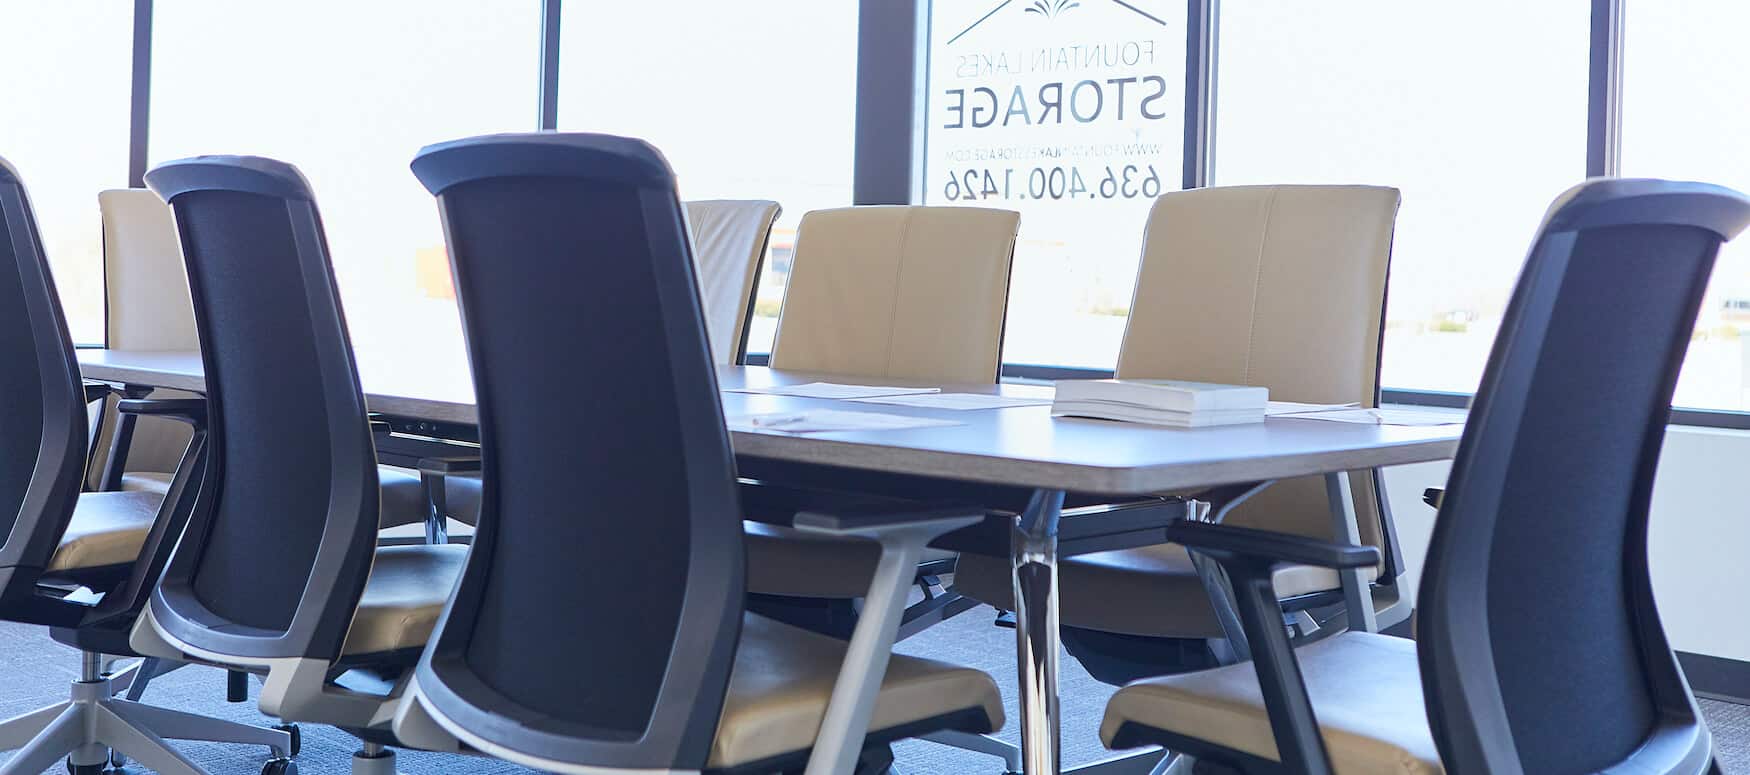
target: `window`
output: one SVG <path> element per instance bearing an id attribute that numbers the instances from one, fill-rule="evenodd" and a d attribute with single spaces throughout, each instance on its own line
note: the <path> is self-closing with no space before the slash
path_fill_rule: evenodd
<path id="1" fill-rule="evenodd" d="M 1388 388 L 1472 392 L 1476 387 L 1506 300 L 1545 209 L 1557 195 L 1586 176 L 1589 4 L 1580 0 L 1530 3 L 1502 0 L 1467 4 L 1461 13 L 1449 5 L 1385 0 L 1247 0 L 1223 4 L 1220 28 L 1214 182 L 1222 185 L 1272 183 L 1364 183 L 1394 186 L 1403 191 L 1391 270 L 1382 382 Z"/>
<path id="2" fill-rule="evenodd" d="M 443 239 L 434 201 L 407 168 L 422 145 L 482 133 L 533 130 L 537 125 L 539 2 L 476 3 L 469 0 L 433 0 L 359 3 L 346 0 L 308 0 L 293 4 L 233 2 L 229 0 L 161 0 L 155 3 L 150 148 L 152 163 L 200 154 L 233 153 L 269 156 L 297 165 L 310 180 L 321 209 L 353 340 L 366 382 L 377 365 L 394 362 L 374 355 L 396 349 L 458 364 L 464 359 L 459 321 L 448 281 Z"/>
<path id="3" fill-rule="evenodd" d="M 108 3 L 0 2 L 0 29 L 9 31 L 0 57 L 0 129 L 0 154 L 17 168 L 28 190 L 74 341 L 83 344 L 103 344 L 105 334 L 102 228 L 97 196 L 100 190 L 127 187 L 132 38 L 131 4 Z"/>
<path id="4" fill-rule="evenodd" d="M 1021 212 L 1003 354 L 1007 363 L 1113 369 L 1133 290 L 1146 215 L 1155 196 L 1180 187 L 1183 178 L 1184 76 L 1187 7 L 1184 0 L 937 0 L 931 4 L 923 192 L 924 203 L 1006 208 Z"/>
<path id="5" fill-rule="evenodd" d="M 797 225 L 805 211 L 851 205 L 855 125 L 858 3 L 849 0 L 762 0 L 756 3 L 708 3 L 689 0 L 647 0 L 627 3 L 574 2 L 563 5 L 558 120 L 563 130 L 602 132 L 642 138 L 660 149 L 674 168 L 683 199 L 771 199 L 783 207 L 760 284 L 748 342 L 749 353 L 770 352 Z"/>
<path id="6" fill-rule="evenodd" d="M 1750 5 L 1738 0 L 1689 0 L 1680 3 L 1639 0 L 1630 3 L 1625 15 L 1621 169 L 1624 176 L 1700 180 L 1750 192 L 1750 101 L 1742 94 L 1742 75 L 1750 72 L 1750 51 L 1743 46 L 1743 31 L 1750 28 Z M 1741 238 L 1723 248 L 1674 399 L 1677 406 L 1711 409 L 1750 410 L 1750 292 L 1750 243 Z"/>

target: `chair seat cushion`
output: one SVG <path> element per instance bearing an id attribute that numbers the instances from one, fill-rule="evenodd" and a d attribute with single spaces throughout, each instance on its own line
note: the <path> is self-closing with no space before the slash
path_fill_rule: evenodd
<path id="1" fill-rule="evenodd" d="M 482 481 L 478 473 L 462 473 L 445 476 L 446 509 L 450 518 L 471 527 L 477 523 L 482 493 Z M 418 521 L 422 521 L 427 502 L 422 485 L 417 488 L 418 508 L 421 516 Z M 388 479 L 383 479 L 385 490 L 385 512 L 388 508 Z M 417 486 L 419 477 L 412 476 Z M 403 472 L 400 476 L 410 476 Z M 385 527 L 390 526 L 385 521 Z"/>
<path id="2" fill-rule="evenodd" d="M 74 513 L 45 572 L 51 573 L 109 566 L 130 564 L 137 558 L 150 532 L 162 501 L 162 495 L 150 492 L 104 492 L 82 494 L 77 501 Z"/>
<path id="3" fill-rule="evenodd" d="M 424 522 L 427 509 L 427 498 L 421 481 L 417 475 L 396 468 L 379 467 L 378 472 L 381 495 L 379 521 L 383 528 Z M 122 476 L 121 490 L 126 491 L 153 492 L 161 496 L 168 492 L 174 474 L 166 472 L 128 472 Z M 473 522 L 471 515 L 467 522 Z"/>
<path id="4" fill-rule="evenodd" d="M 459 545 L 379 547 L 342 650 L 345 655 L 386 652 L 422 647 L 432 632 L 467 558 L 467 547 Z"/>
<path id="5" fill-rule="evenodd" d="M 472 525 L 477 522 L 482 498 L 482 481 L 478 473 L 465 473 L 446 476 L 446 506 L 450 517 L 467 524 Z"/>
<path id="6" fill-rule="evenodd" d="M 380 499 L 379 525 L 386 528 L 400 525 L 424 523 L 428 509 L 428 501 L 423 484 L 417 474 L 394 468 L 379 466 L 378 471 Z"/>
<path id="7" fill-rule="evenodd" d="M 746 569 L 748 589 L 750 593 L 820 598 L 860 598 L 865 596 L 879 560 L 879 544 L 871 540 L 817 535 L 765 523 L 744 521 L 744 533 L 747 555 Z M 928 562 L 953 558 L 955 553 L 927 547 L 921 560 Z"/>
<path id="8" fill-rule="evenodd" d="M 1176 543 L 1156 546 L 1088 554 L 1062 560 L 1059 564 L 1061 597 L 1060 616 L 1063 625 L 1131 635 L 1182 638 L 1217 638 L 1223 635 L 1188 552 Z M 966 554 L 957 563 L 954 581 L 956 591 L 1004 610 L 1014 610 L 1010 564 L 1007 560 Z M 1336 572 L 1309 566 L 1287 566 L 1277 571 L 1274 580 L 1278 595 L 1283 599 L 1340 588 Z M 1378 572 L 1364 568 L 1364 579 L 1371 580 Z"/>
<path id="9" fill-rule="evenodd" d="M 1349 775 L 1437 775 L 1444 772 L 1426 717 L 1415 643 L 1406 639 L 1351 631 L 1301 648 L 1295 653 L 1335 771 Z M 1243 663 L 1215 669 L 1133 682 L 1117 692 L 1109 702 L 1100 730 L 1103 741 L 1112 746 L 1122 727 L 1131 724 L 1193 738 L 1272 761 L 1280 761 L 1253 664 Z"/>
<path id="10" fill-rule="evenodd" d="M 748 613 L 744 619 L 741 639 L 709 763 L 710 768 L 733 768 L 811 749 L 846 652 L 846 643 Z M 1000 729 L 1004 721 L 1001 699 L 996 683 L 984 672 L 931 660 L 894 654 L 891 658 L 870 723 L 870 734 L 943 717 L 972 717 L 977 723 L 939 726 L 980 734 Z M 911 729 L 910 734 L 931 731 Z"/>

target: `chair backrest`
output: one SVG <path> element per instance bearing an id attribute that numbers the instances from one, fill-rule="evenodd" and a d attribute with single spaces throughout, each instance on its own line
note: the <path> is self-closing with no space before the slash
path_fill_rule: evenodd
<path id="1" fill-rule="evenodd" d="M 78 366 L 28 196 L 15 169 L 0 157 L 0 402 L 0 574 L 0 617 L 5 615 L 10 603 L 35 594 L 37 578 L 49 562 L 70 520 L 81 486 L 87 448 L 87 420 Z"/>
<path id="2" fill-rule="evenodd" d="M 1010 274 L 1019 214 L 1012 211 L 978 208 L 906 206 L 869 206 L 813 211 L 803 215 L 771 359 L 772 367 L 871 377 L 891 377 L 960 382 L 994 382 L 998 377 Z"/>
<path id="3" fill-rule="evenodd" d="M 98 196 L 103 226 L 103 251 L 106 287 L 107 347 L 126 350 L 199 350 L 199 344 L 183 259 L 171 210 L 156 194 L 144 188 L 103 190 Z M 139 417 L 126 454 L 127 471 L 171 472 L 179 462 L 191 436 L 186 425 L 161 418 Z M 109 408 L 112 420 L 104 423 L 99 449 L 106 449 L 117 423 L 113 421 L 114 408 Z M 88 477 L 99 478 L 103 467 L 96 465 Z"/>
<path id="4" fill-rule="evenodd" d="M 1419 598 L 1418 642 L 1428 714 L 1448 771 L 1550 774 L 1615 771 L 1652 773 L 1707 771 L 1712 745 L 1659 622 L 1648 573 L 1647 512 L 1673 391 L 1719 246 L 1750 223 L 1750 198 L 1712 185 L 1612 178 L 1584 183 L 1556 201 L 1534 243 L 1504 317 L 1466 426 L 1434 532 Z"/>
<path id="5" fill-rule="evenodd" d="M 164 634 L 199 649 L 234 658 L 337 658 L 372 561 L 379 512 L 375 452 L 321 223 L 308 183 L 293 165 L 262 158 L 211 156 L 167 162 L 146 173 L 146 183 L 174 210 L 202 347 L 210 426 L 208 462 L 197 509 L 151 601 L 152 615 Z"/>
<path id="6" fill-rule="evenodd" d="M 1269 387 L 1272 400 L 1377 405 L 1381 337 L 1394 226 L 1400 198 L 1397 189 L 1370 186 L 1272 185 L 1202 188 L 1165 194 L 1157 200 L 1148 218 L 1139 275 L 1117 367 L 1119 378 L 1168 378 Z M 1242 504 L 1227 518 L 1230 523 L 1329 538 L 1333 526 L 1322 476 L 1281 481 Z M 1372 471 L 1350 477 L 1362 541 L 1391 551 L 1382 493 Z"/>
<path id="7" fill-rule="evenodd" d="M 103 246 L 107 300 L 107 345 L 114 350 L 195 350 L 199 348 L 192 303 L 174 217 L 168 205 L 152 191 L 143 189 L 109 189 L 98 194 L 103 226 Z"/>
<path id="8" fill-rule="evenodd" d="M 704 200 L 685 202 L 685 214 L 692 241 L 705 317 L 711 340 L 713 359 L 719 365 L 739 364 L 744 356 L 756 285 L 767 250 L 772 227 L 782 210 L 777 202 L 759 200 Z"/>
<path id="9" fill-rule="evenodd" d="M 745 591 L 739 508 L 730 451 L 681 207 L 667 162 L 641 141 L 601 135 L 540 133 L 476 137 L 428 147 L 412 163 L 414 173 L 439 201 L 474 377 L 483 463 L 482 505 L 470 559 L 416 675 L 421 699 L 449 730 L 471 744 L 549 764 L 690 770 L 706 763 L 738 637 Z M 554 404 L 540 386 L 558 382 L 572 388 L 567 400 Z M 613 330 L 614 336 L 575 336 L 593 330 Z"/>

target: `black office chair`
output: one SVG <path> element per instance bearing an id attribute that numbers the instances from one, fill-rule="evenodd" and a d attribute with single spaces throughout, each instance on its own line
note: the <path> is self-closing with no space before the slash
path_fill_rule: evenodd
<path id="1" fill-rule="evenodd" d="M 176 548 L 131 640 L 137 651 L 265 674 L 259 705 L 263 712 L 285 719 L 333 724 L 356 734 L 367 743 L 355 757 L 355 772 L 393 772 L 393 753 L 382 749 L 400 678 L 415 663 L 466 555 L 466 547 L 449 545 L 377 547 L 379 491 L 373 440 L 321 224 L 309 187 L 294 166 L 253 157 L 201 157 L 162 164 L 147 173 L 145 182 L 174 208 L 202 347 L 210 428 L 207 470 L 185 538 Z"/>
<path id="2" fill-rule="evenodd" d="M 0 411 L 0 620 L 50 626 L 52 638 L 81 651 L 80 679 L 73 684 L 70 700 L 0 722 L 0 750 L 21 749 L 0 768 L 0 773 L 36 775 L 63 757 L 74 775 L 96 773 L 125 755 L 168 775 L 205 772 L 163 741 L 163 737 L 270 745 L 279 761 L 294 752 L 290 732 L 255 727 L 139 704 L 139 692 L 161 667 L 156 663 L 137 663 L 120 672 L 106 673 L 106 658 L 139 656 L 128 648 L 128 634 L 191 510 L 189 482 L 200 478 L 204 432 L 200 401 L 122 401 L 122 411 L 177 418 L 196 427 L 168 496 L 146 493 L 81 493 L 88 449 L 87 386 L 82 383 L 59 300 L 24 187 L 15 170 L 0 158 L 0 396 L 5 396 Z"/>
<path id="3" fill-rule="evenodd" d="M 1355 568 L 1376 562 L 1376 550 L 1224 526 L 1188 523 L 1171 531 L 1175 540 L 1218 559 L 1231 577 L 1256 663 L 1132 683 L 1113 697 L 1101 732 L 1115 748 L 1155 743 L 1248 773 L 1363 771 L 1486 773 L 1716 773 L 1710 736 L 1659 622 L 1646 562 L 1649 500 L 1676 381 L 1719 247 L 1750 224 L 1750 197 L 1706 184 L 1614 179 L 1582 183 L 1553 205 L 1520 276 L 1471 411 L 1437 522 L 1421 587 L 1417 642 L 1352 631 L 1291 652 L 1270 581 L 1273 568 L 1289 562 Z"/>
<path id="4" fill-rule="evenodd" d="M 598 135 L 536 134 L 476 138 L 428 147 L 413 162 L 414 173 L 439 199 L 473 368 L 484 466 L 482 509 L 469 563 L 396 718 L 395 732 L 406 743 L 448 751 L 463 746 L 548 771 L 601 772 L 599 768 L 760 773 L 799 770 L 838 773 L 886 770 L 886 741 L 936 730 L 993 731 L 1003 723 L 995 682 L 979 671 L 889 654 L 918 557 L 933 536 L 980 520 L 977 510 L 928 508 L 908 514 L 861 510 L 806 512 L 793 520 L 801 529 L 877 539 L 884 549 L 863 619 L 849 644 L 745 613 L 744 550 L 735 472 L 673 175 L 658 152 L 639 141 Z M 559 405 L 541 399 L 556 382 L 581 394 Z"/>

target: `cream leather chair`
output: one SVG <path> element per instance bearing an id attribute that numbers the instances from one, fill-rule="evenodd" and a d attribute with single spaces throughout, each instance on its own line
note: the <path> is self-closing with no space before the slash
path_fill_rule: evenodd
<path id="1" fill-rule="evenodd" d="M 981 208 L 902 206 L 868 206 L 808 212 L 802 220 L 771 360 L 772 367 L 872 379 L 904 378 L 942 382 L 991 383 L 998 378 L 1011 263 L 1019 220 L 1016 212 Z M 874 543 L 800 536 L 767 524 L 748 522 L 748 585 L 750 592 L 790 597 L 848 599 L 862 596 L 875 567 L 879 551 Z M 928 550 L 925 560 L 951 559 L 951 554 Z"/>
<path id="2" fill-rule="evenodd" d="M 194 350 L 199 349 L 186 277 L 173 220 L 164 203 L 146 189 L 115 189 L 98 193 L 102 219 L 107 309 L 106 341 L 109 348 L 130 350 Z M 106 461 L 118 427 L 125 422 L 134 422 L 133 436 L 125 441 L 125 470 L 120 479 L 120 490 L 165 493 L 191 434 L 186 424 L 163 418 L 142 417 L 129 421 L 117 416 L 113 400 L 107 404 L 97 447 L 107 453 L 99 458 Z M 106 465 L 98 465 L 88 474 L 95 489 L 102 489 Z M 189 398 L 194 395 L 175 391 L 154 391 L 156 397 Z"/>
<path id="3" fill-rule="evenodd" d="M 868 380 L 909 379 L 943 382 L 992 383 L 999 377 L 1009 281 L 1019 213 L 975 207 L 867 206 L 809 212 L 802 219 L 771 360 L 773 368 L 823 372 Z M 809 533 L 752 520 L 744 522 L 747 556 L 746 575 L 750 609 L 838 637 L 849 637 L 857 617 L 851 601 L 866 594 L 881 554 L 878 543 Z M 920 568 L 932 597 L 905 612 L 900 639 L 971 607 L 972 603 L 935 586 L 934 569 L 949 567 L 954 553 L 925 547 Z M 925 736 L 935 742 L 1005 758 L 1011 770 L 1019 770 L 1019 751 L 1010 745 L 981 735 L 944 733 Z"/>
<path id="4" fill-rule="evenodd" d="M 754 296 L 773 226 L 782 211 L 778 203 L 764 200 L 702 200 L 683 203 L 693 245 L 700 290 L 713 358 L 716 363 L 732 365 L 740 362 L 745 352 L 748 323 L 752 317 Z"/>
<path id="5" fill-rule="evenodd" d="M 1166 194 L 1158 199 L 1148 219 L 1139 277 L 1116 371 L 1119 378 L 1167 378 L 1268 386 L 1273 400 L 1375 405 L 1379 396 L 1378 369 L 1387 275 L 1399 195 L 1396 189 L 1364 186 L 1250 186 L 1206 188 Z M 1062 620 L 1071 649 L 1102 680 L 1122 684 L 1134 661 L 1173 650 L 1145 642 L 1121 657 L 1110 653 L 1113 640 L 1102 636 L 1206 640 L 1223 636 L 1189 556 L 1180 545 L 1163 545 L 1073 557 L 1061 562 Z M 1329 539 L 1334 529 L 1322 476 L 1278 482 L 1235 508 L 1225 522 Z M 960 559 L 954 585 L 962 593 L 1012 611 L 1010 571 L 1006 561 L 966 555 Z M 1363 543 L 1386 548 L 1390 541 L 1375 474 L 1369 471 L 1350 475 Z M 1289 565 L 1274 577 L 1282 598 L 1331 603 L 1339 584 L 1334 570 Z M 1376 589 L 1376 609 L 1397 602 L 1395 585 Z M 1162 672 L 1160 665 L 1145 665 L 1137 673 Z"/>
<path id="6" fill-rule="evenodd" d="M 790 278 L 770 363 L 774 368 L 822 372 L 852 376 L 988 383 L 997 379 L 1011 262 L 1020 214 L 1003 210 L 953 207 L 871 206 L 814 211 L 805 215 L 799 230 Z"/>
<path id="7" fill-rule="evenodd" d="M 196 350 L 200 348 L 182 253 L 171 209 L 155 194 L 145 189 L 118 189 L 99 192 L 103 226 L 107 300 L 107 335 L 109 348 L 127 350 Z M 163 418 L 141 417 L 120 452 L 123 472 L 118 485 L 124 491 L 166 492 L 190 437 L 186 426 Z M 382 519 L 385 527 L 423 522 L 426 512 L 426 498 L 418 476 L 385 467 L 378 472 L 382 494 Z M 111 454 L 113 437 L 126 418 L 115 418 L 112 401 L 98 443 Z M 160 390 L 152 393 L 156 398 L 195 397 L 191 394 Z M 100 477 L 108 465 L 99 465 L 93 475 Z"/>

